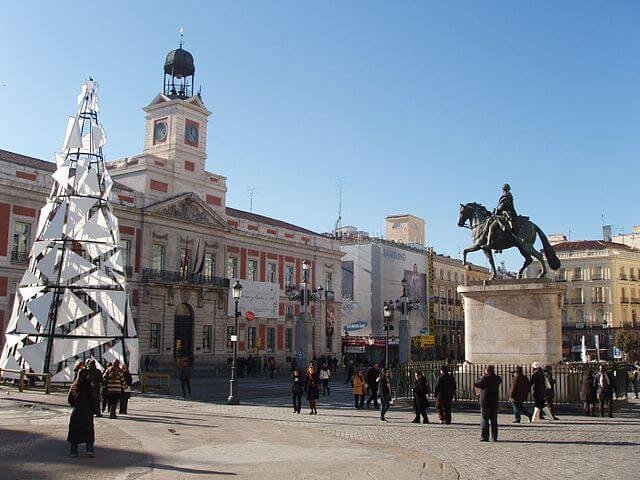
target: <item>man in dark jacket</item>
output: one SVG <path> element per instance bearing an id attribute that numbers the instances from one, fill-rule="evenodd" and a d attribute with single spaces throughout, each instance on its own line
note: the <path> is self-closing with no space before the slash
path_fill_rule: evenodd
<path id="1" fill-rule="evenodd" d="M 527 376 L 523 374 L 523 367 L 518 366 L 512 378 L 512 382 L 509 395 L 513 410 L 515 419 L 514 419 L 513 423 L 520 423 L 522 413 L 531 421 L 532 417 L 524 406 L 524 403 L 528 397 L 530 389 L 529 380 Z"/>
<path id="2" fill-rule="evenodd" d="M 426 379 L 422 372 L 418 370 L 415 373 L 415 383 L 413 389 L 413 394 L 415 417 L 412 423 L 420 423 L 420 417 L 422 416 L 424 425 L 429 423 L 426 411 L 428 407 L 428 402 L 427 398 L 428 388 Z"/>
<path id="3" fill-rule="evenodd" d="M 530 385 L 532 389 L 534 404 L 534 410 L 532 418 L 532 422 L 540 421 L 542 411 L 545 406 L 545 402 L 544 397 L 546 386 L 545 378 L 542 366 L 539 362 L 534 362 L 532 365 L 533 372 L 530 381 Z"/>
<path id="4" fill-rule="evenodd" d="M 489 441 L 489 423 L 491 427 L 491 438 L 495 443 L 498 439 L 498 427 L 497 420 L 499 396 L 499 387 L 502 382 L 502 378 L 496 375 L 493 365 L 488 365 L 483 376 L 479 378 L 475 381 L 475 387 L 480 389 L 481 423 L 481 441 Z"/>
<path id="5" fill-rule="evenodd" d="M 450 374 L 446 365 L 443 365 L 440 370 L 440 376 L 435 387 L 434 395 L 436 399 L 436 409 L 441 423 L 451 424 L 451 413 L 452 401 L 455 395 L 456 389 L 456 383 L 454 377 Z"/>
<path id="6" fill-rule="evenodd" d="M 368 370 L 366 376 L 366 382 L 368 386 L 370 395 L 366 402 L 366 408 L 370 408 L 370 405 L 373 400 L 374 408 L 378 409 L 379 407 L 377 398 L 378 396 L 378 384 L 377 380 L 380 375 L 380 371 L 376 362 Z"/>

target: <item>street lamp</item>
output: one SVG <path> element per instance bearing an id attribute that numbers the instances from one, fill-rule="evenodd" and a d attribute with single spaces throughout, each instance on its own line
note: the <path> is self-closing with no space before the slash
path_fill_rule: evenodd
<path id="1" fill-rule="evenodd" d="M 232 288 L 232 294 L 235 304 L 235 310 L 234 314 L 235 318 L 235 325 L 233 335 L 230 337 L 233 344 L 233 359 L 231 368 L 230 387 L 230 394 L 228 398 L 228 405 L 235 405 L 239 404 L 239 400 L 237 392 L 237 378 L 236 374 L 237 364 L 237 354 L 238 332 L 238 319 L 240 315 L 239 306 L 238 306 L 242 291 L 242 287 L 238 280 L 236 281 Z"/>
<path id="2" fill-rule="evenodd" d="M 410 342 L 411 340 L 408 321 L 408 313 L 419 308 L 421 302 L 417 299 L 413 300 L 408 298 L 406 291 L 407 281 L 403 278 L 401 282 L 402 286 L 402 294 L 400 299 L 390 300 L 386 303 L 391 310 L 399 310 L 401 315 L 399 326 L 400 347 L 399 351 L 400 355 L 399 359 L 401 363 L 407 363 L 410 359 L 410 351 L 411 347 Z"/>
<path id="3" fill-rule="evenodd" d="M 385 302 L 383 308 L 384 323 L 385 337 L 386 335 L 385 342 L 385 368 L 388 368 L 388 364 L 389 336 L 389 331 L 393 326 L 391 325 L 393 312 L 392 308 L 389 304 Z"/>
<path id="4" fill-rule="evenodd" d="M 309 274 L 310 264 L 306 259 L 302 263 L 303 277 L 299 286 L 288 284 L 285 288 L 285 293 L 290 301 L 300 301 L 301 309 L 301 317 L 305 320 L 296 326 L 296 347 L 304 346 L 303 354 L 307 357 L 310 352 L 312 355 L 315 348 L 315 327 L 313 317 L 310 321 L 307 317 L 309 303 L 322 300 L 324 290 L 321 285 L 312 291 L 308 288 L 309 282 Z M 309 349 L 308 341 L 312 337 L 311 349 Z M 306 362 L 310 359 L 305 358 Z M 329 294 L 329 290 L 325 293 Z M 307 330 L 311 330 L 311 333 Z"/>

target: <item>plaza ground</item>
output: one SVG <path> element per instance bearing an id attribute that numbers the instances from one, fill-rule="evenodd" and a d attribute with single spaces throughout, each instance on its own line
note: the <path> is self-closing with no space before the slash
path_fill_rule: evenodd
<path id="1" fill-rule="evenodd" d="M 129 415 L 114 419 L 96 418 L 96 458 L 69 458 L 66 440 L 69 411 L 65 393 L 20 392 L 7 386 L 0 387 L 0 476 L 9 479 L 199 479 L 232 476 L 236 478 L 261 479 L 473 479 L 638 478 L 640 472 L 637 459 L 640 443 L 640 403 L 633 399 L 611 419 L 590 418 L 560 410 L 560 421 L 538 424 L 511 424 L 513 418 L 505 408 L 500 417 L 500 441 L 496 443 L 479 443 L 478 410 L 469 407 L 454 411 L 453 425 L 440 425 L 430 408 L 431 425 L 410 424 L 413 415 L 408 408 L 397 405 L 388 413 L 388 423 L 381 423 L 375 410 L 354 410 L 350 389 L 338 376 L 330 397 L 320 397 L 319 415 L 294 414 L 290 406 L 288 382 L 285 377 L 240 379 L 241 406 L 225 405 L 228 384 L 225 378 L 209 376 L 206 372 L 195 372 L 194 398 L 189 400 L 163 395 L 135 395 L 130 402 Z"/>

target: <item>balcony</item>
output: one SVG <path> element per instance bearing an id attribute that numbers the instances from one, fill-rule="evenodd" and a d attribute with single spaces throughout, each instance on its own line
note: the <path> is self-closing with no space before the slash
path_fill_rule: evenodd
<path id="1" fill-rule="evenodd" d="M 576 282 L 579 281 L 583 281 L 583 279 L 582 275 L 575 275 L 572 277 L 572 281 Z"/>
<path id="2" fill-rule="evenodd" d="M 193 285 L 212 286 L 212 287 L 225 288 L 229 288 L 229 279 L 225 278 L 203 275 L 205 274 L 186 274 L 182 272 L 178 272 L 163 270 L 143 269 L 142 274 L 142 280 L 145 282 L 178 283 Z"/>
<path id="3" fill-rule="evenodd" d="M 28 264 L 29 262 L 29 254 L 26 252 L 22 252 L 12 251 L 11 254 L 11 263 L 14 264 Z"/>
<path id="4" fill-rule="evenodd" d="M 580 305 L 584 304 L 584 299 L 580 298 L 575 298 L 571 299 L 571 304 L 574 305 Z"/>
<path id="5" fill-rule="evenodd" d="M 603 304 L 607 302 L 603 299 L 601 298 L 597 298 L 592 301 L 593 304 Z"/>
<path id="6" fill-rule="evenodd" d="M 640 304 L 640 298 L 631 298 L 630 300 L 632 304 Z"/>
<path id="7" fill-rule="evenodd" d="M 567 281 L 566 277 L 558 277 L 554 280 L 557 282 L 565 282 Z"/>
<path id="8" fill-rule="evenodd" d="M 619 279 L 622 280 L 628 280 L 628 278 L 626 274 L 622 274 L 622 273 L 619 275 Z"/>
<path id="9" fill-rule="evenodd" d="M 592 281 L 597 281 L 604 280 L 604 277 L 601 275 L 593 275 L 591 278 Z"/>
<path id="10" fill-rule="evenodd" d="M 621 297 L 621 298 L 620 302 L 623 303 L 629 303 L 630 299 L 629 297 Z"/>

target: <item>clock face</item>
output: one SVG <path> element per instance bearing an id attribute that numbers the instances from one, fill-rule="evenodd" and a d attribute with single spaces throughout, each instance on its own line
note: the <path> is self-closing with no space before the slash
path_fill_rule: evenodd
<path id="1" fill-rule="evenodd" d="M 196 144 L 198 139 L 198 129 L 195 125 L 188 124 L 186 127 L 185 133 L 185 137 L 188 142 L 192 144 Z"/>
<path id="2" fill-rule="evenodd" d="M 167 126 L 166 122 L 159 122 L 155 124 L 154 129 L 154 139 L 157 141 L 164 141 L 166 137 L 167 133 Z"/>

